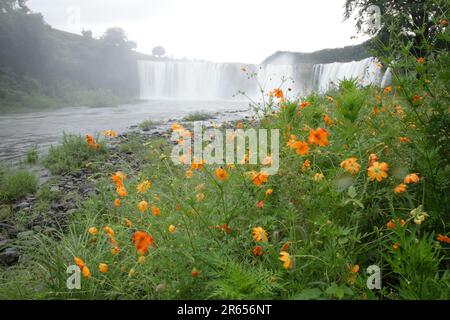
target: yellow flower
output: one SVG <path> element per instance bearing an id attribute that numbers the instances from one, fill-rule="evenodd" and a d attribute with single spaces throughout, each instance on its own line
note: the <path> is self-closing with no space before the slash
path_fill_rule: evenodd
<path id="1" fill-rule="evenodd" d="M 323 180 L 324 179 L 324 175 L 321 173 L 316 173 L 313 178 L 313 179 L 315 182 L 319 182 Z"/>
<path id="2" fill-rule="evenodd" d="M 138 261 L 139 264 L 143 264 L 145 262 L 146 258 L 144 255 L 140 255 L 142 256 L 139 256 Z"/>
<path id="3" fill-rule="evenodd" d="M 170 225 L 168 229 L 168 230 L 172 235 L 174 233 L 176 229 L 174 225 Z"/>
<path id="4" fill-rule="evenodd" d="M 293 262 L 292 264 L 292 259 L 289 253 L 285 251 L 281 251 L 280 254 L 279 261 L 280 259 L 283 263 L 283 267 L 287 270 L 292 268 Z"/>
<path id="5" fill-rule="evenodd" d="M 268 237 L 266 231 L 260 226 L 258 227 L 253 228 L 253 239 L 257 242 L 268 242 Z"/>
<path id="6" fill-rule="evenodd" d="M 369 175 L 371 181 L 374 181 L 375 179 L 379 182 L 388 177 L 388 176 L 387 172 L 389 168 L 387 163 L 383 162 L 384 163 L 374 162 L 368 169 L 368 177 Z"/>
<path id="7" fill-rule="evenodd" d="M 123 197 L 127 196 L 127 190 L 123 187 L 118 187 L 116 190 L 116 192 L 120 197 L 125 198 Z"/>
<path id="8" fill-rule="evenodd" d="M 196 196 L 197 200 L 200 202 L 204 201 L 205 197 L 205 194 L 203 193 L 198 193 Z"/>
<path id="9" fill-rule="evenodd" d="M 113 138 L 117 137 L 117 133 L 115 131 L 111 130 L 105 130 L 102 132 L 105 137 L 108 137 Z"/>
<path id="10" fill-rule="evenodd" d="M 191 179 L 193 176 L 193 171 L 191 170 L 187 170 L 185 174 L 186 176 L 186 178 Z"/>
<path id="11" fill-rule="evenodd" d="M 143 181 L 145 182 L 140 183 L 137 187 L 137 192 L 139 193 L 143 193 L 150 189 L 151 187 L 151 182 L 148 180 Z"/>
<path id="12" fill-rule="evenodd" d="M 142 201 L 138 204 L 138 208 L 140 212 L 145 212 L 147 209 L 148 211 L 149 205 L 146 201 Z"/>
<path id="13" fill-rule="evenodd" d="M 265 192 L 266 196 L 272 195 L 271 194 L 273 193 L 273 189 L 269 189 Z"/>
<path id="14" fill-rule="evenodd" d="M 90 227 L 88 230 L 89 233 L 93 236 L 97 235 L 98 233 L 98 229 L 95 227 Z"/>
<path id="15" fill-rule="evenodd" d="M 345 160 L 341 162 L 340 166 L 345 170 L 351 174 L 353 175 L 359 172 L 361 165 L 357 163 L 357 158 L 353 157 L 350 158 Z"/>
<path id="16" fill-rule="evenodd" d="M 128 219 L 126 217 L 125 220 L 124 219 L 126 225 L 128 228 L 132 228 L 133 226 L 132 222 Z"/>
<path id="17" fill-rule="evenodd" d="M 118 246 L 114 246 L 110 251 L 112 255 L 116 256 L 116 254 L 117 256 L 120 250 Z"/>
<path id="18" fill-rule="evenodd" d="M 108 265 L 104 263 L 100 263 L 98 269 L 99 267 L 99 271 L 102 273 L 107 273 L 108 271 Z"/>

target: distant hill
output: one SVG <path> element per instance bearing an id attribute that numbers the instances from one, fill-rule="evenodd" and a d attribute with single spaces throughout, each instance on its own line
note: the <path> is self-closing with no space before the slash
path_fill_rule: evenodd
<path id="1" fill-rule="evenodd" d="M 262 64 L 316 64 L 338 62 L 346 62 L 358 60 L 361 60 L 370 56 L 368 49 L 369 47 L 369 40 L 359 45 L 349 46 L 340 48 L 328 49 L 324 49 L 310 53 L 306 53 L 283 51 L 278 51 L 264 60 Z"/>

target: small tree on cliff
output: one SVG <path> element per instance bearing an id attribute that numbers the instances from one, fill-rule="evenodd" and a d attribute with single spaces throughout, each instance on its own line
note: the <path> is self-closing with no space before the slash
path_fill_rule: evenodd
<path id="1" fill-rule="evenodd" d="M 161 57 L 165 55 L 166 53 L 166 51 L 164 47 L 162 46 L 157 46 L 153 48 L 152 53 L 153 56 Z"/>

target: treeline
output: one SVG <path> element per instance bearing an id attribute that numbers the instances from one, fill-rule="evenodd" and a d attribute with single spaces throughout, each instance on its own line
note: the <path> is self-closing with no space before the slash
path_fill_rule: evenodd
<path id="1" fill-rule="evenodd" d="M 136 97 L 139 90 L 135 48 L 136 44 L 128 40 L 124 31 L 119 28 L 108 29 L 100 39 L 94 39 L 91 32 L 86 31 L 80 36 L 53 29 L 45 22 L 41 14 L 31 12 L 26 5 L 26 0 L 0 0 L 0 110 L 9 110 L 58 105 L 97 105 L 108 104 Z"/>
<path id="2" fill-rule="evenodd" d="M 309 53 L 279 51 L 270 56 L 263 61 L 263 64 L 300 64 L 298 63 L 316 64 L 338 62 L 347 62 L 361 60 L 370 56 L 369 51 L 370 42 L 365 42 L 359 45 L 349 46 L 341 47 L 343 48 L 325 49 Z"/>

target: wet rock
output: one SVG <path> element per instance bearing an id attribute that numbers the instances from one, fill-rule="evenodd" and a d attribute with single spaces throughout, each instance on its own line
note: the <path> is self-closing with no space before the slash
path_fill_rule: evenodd
<path id="1" fill-rule="evenodd" d="M 16 206 L 16 209 L 22 210 L 28 208 L 29 208 L 30 204 L 28 202 L 24 201 L 20 203 Z"/>
<path id="2" fill-rule="evenodd" d="M 32 230 L 26 230 L 28 231 L 24 231 L 17 234 L 17 239 L 22 239 L 20 240 L 28 239 L 32 238 L 35 234 L 36 233 Z"/>
<path id="3" fill-rule="evenodd" d="M 7 266 L 10 266 L 14 264 L 18 261 L 19 255 L 18 249 L 14 247 L 10 247 L 1 252 L 0 253 L 0 262 Z"/>

